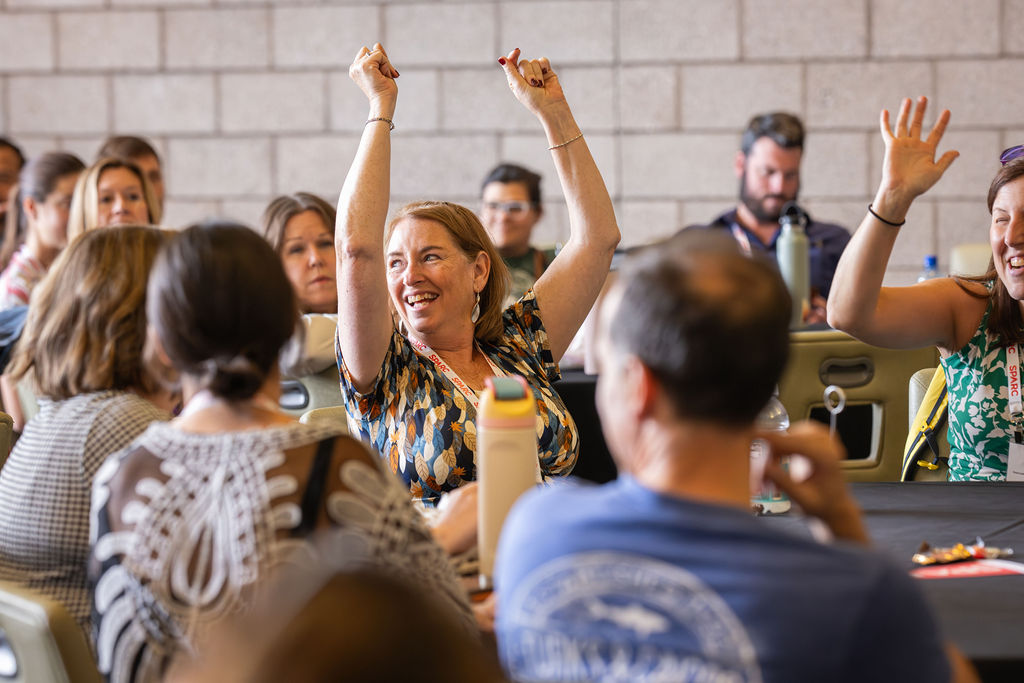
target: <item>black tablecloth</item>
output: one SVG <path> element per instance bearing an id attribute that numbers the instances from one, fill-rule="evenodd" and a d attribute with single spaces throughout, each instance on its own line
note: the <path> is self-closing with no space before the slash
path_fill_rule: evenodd
<path id="1" fill-rule="evenodd" d="M 942 482 L 896 483 L 852 483 L 853 493 L 861 505 L 875 546 L 909 570 L 913 568 L 911 557 L 924 540 L 935 546 L 949 546 L 959 542 L 971 543 L 980 535 L 989 546 L 1014 548 L 1016 561 L 1024 561 L 1024 483 L 948 483 Z M 919 580 L 918 584 L 925 592 L 947 635 L 978 667 L 986 680 L 1024 680 L 1024 575 L 952 579 Z M 799 515 L 791 513 L 773 518 L 765 517 L 773 524 L 802 529 L 803 520 Z"/>
<path id="2" fill-rule="evenodd" d="M 617 478 L 617 470 L 604 440 L 595 403 L 596 376 L 586 374 L 581 371 L 564 371 L 561 380 L 553 385 L 566 405 L 578 429 L 580 444 L 579 456 L 572 475 L 598 483 L 605 483 Z"/>

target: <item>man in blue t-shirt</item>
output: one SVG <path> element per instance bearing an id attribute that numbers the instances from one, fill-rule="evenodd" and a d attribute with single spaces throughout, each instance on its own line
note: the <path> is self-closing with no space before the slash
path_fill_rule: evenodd
<path id="1" fill-rule="evenodd" d="M 977 680 L 961 656 L 946 647 L 921 593 L 905 573 L 871 550 L 857 505 L 844 484 L 839 465 L 843 449 L 820 425 L 798 424 L 787 434 L 764 435 L 773 453 L 762 473 L 840 540 L 828 546 L 769 527 L 751 513 L 751 450 L 755 418 L 772 393 L 787 360 L 789 309 L 782 279 L 770 265 L 744 257 L 729 238 L 695 230 L 629 257 L 600 309 L 597 343 L 602 363 L 596 398 L 606 439 L 621 474 L 618 481 L 602 486 L 566 483 L 532 491 L 515 506 L 503 530 L 496 567 L 498 645 L 503 662 L 515 681 L 925 681 Z M 806 460 L 808 477 L 795 482 L 777 459 L 798 452 Z"/>

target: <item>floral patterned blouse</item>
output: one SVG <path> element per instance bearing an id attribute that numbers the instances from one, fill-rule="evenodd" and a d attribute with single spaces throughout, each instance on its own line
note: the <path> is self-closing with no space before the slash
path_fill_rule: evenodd
<path id="1" fill-rule="evenodd" d="M 366 393 L 356 392 L 338 345 L 338 361 L 350 432 L 368 440 L 397 474 L 408 484 L 414 497 L 434 503 L 442 494 L 476 478 L 476 409 L 435 365 L 411 345 L 407 338 L 396 330 L 393 335 L 380 372 L 372 388 Z M 480 343 L 481 350 L 502 373 L 522 375 L 530 386 L 537 401 L 536 430 L 541 471 L 545 475 L 565 475 L 573 469 L 578 453 L 578 433 L 570 413 L 551 383 L 561 377 L 553 359 L 532 289 L 503 313 L 504 333 L 497 344 Z"/>
<path id="2" fill-rule="evenodd" d="M 995 336 L 986 329 L 991 309 L 991 300 L 976 333 L 959 351 L 941 360 L 946 375 L 948 402 L 949 477 L 951 481 L 1006 480 L 1011 419 L 1008 404 L 1005 348 L 997 345 Z"/>

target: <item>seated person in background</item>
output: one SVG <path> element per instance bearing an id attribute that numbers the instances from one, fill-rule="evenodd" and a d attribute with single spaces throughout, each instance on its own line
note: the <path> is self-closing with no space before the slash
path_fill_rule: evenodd
<path id="1" fill-rule="evenodd" d="M 0 226 L 6 226 L 6 215 L 13 195 L 13 191 L 26 160 L 19 147 L 8 139 L 0 137 Z M 13 235 L 9 244 L 6 235 L 0 251 L 0 268 L 5 268 L 11 256 L 24 239 L 23 235 Z"/>
<path id="2" fill-rule="evenodd" d="M 69 241 L 88 230 L 116 225 L 143 224 L 158 225 L 163 214 L 152 187 L 142 171 L 133 163 L 111 158 L 104 158 L 94 163 L 82 173 L 75 186 L 71 204 L 67 230 Z"/>
<path id="3" fill-rule="evenodd" d="M 311 563 L 307 557 L 284 568 L 247 612 L 213 626 L 197 660 L 184 666 L 174 666 L 166 679 L 168 683 L 321 683 L 411 682 L 424 678 L 426 662 L 445 683 L 495 683 L 505 680 L 492 649 L 476 638 L 467 637 L 464 622 L 456 612 L 391 567 L 372 561 L 360 539 L 330 531 L 320 534 L 315 542 L 323 560 Z"/>
<path id="4" fill-rule="evenodd" d="M 551 383 L 560 376 L 557 365 L 600 291 L 619 237 L 610 197 L 547 59 L 519 61 L 519 49 L 498 60 L 513 94 L 541 123 L 566 194 L 571 231 L 569 240 L 529 294 L 505 310 L 508 273 L 479 220 L 469 209 L 446 202 L 422 202 L 404 206 L 387 225 L 390 188 L 391 124 L 398 93 L 395 70 L 380 44 L 360 50 L 349 73 L 370 100 L 369 120 L 339 198 L 337 245 L 339 310 L 338 358 L 350 430 L 368 440 L 417 497 L 433 504 L 441 494 L 475 479 L 476 415 L 479 392 L 488 376 L 514 373 L 525 377 L 537 402 L 538 462 L 544 475 L 568 474 L 576 460 L 579 441 L 574 422 Z"/>
<path id="5" fill-rule="evenodd" d="M 143 362 L 146 282 L 151 266 L 165 234 L 148 227 L 125 227 L 88 233 L 69 244 L 35 294 L 24 332 L 9 370 L 16 381 L 27 374 L 35 383 L 41 409 L 25 429 L 0 473 L 0 578 L 20 583 L 64 604 L 70 613 L 87 630 L 91 603 L 86 574 L 89 545 L 89 505 L 93 476 L 108 455 L 126 446 L 152 422 L 169 419 L 171 402 L 159 388 Z"/>
<path id="6" fill-rule="evenodd" d="M 788 353 L 789 304 L 782 278 L 768 263 L 746 258 L 728 237 L 689 232 L 629 257 L 602 305 L 598 322 L 602 369 L 595 396 L 607 442 L 620 470 L 619 480 L 602 486 L 562 483 L 527 493 L 515 506 L 503 529 L 496 567 L 497 611 L 496 633 L 503 662 L 514 680 L 554 681 L 689 680 L 800 681 L 949 681 L 952 667 L 923 595 L 905 572 L 871 550 L 857 504 L 841 478 L 842 446 L 819 425 L 804 422 L 787 433 L 756 434 L 754 422 L 782 373 Z M 763 473 L 811 516 L 820 519 L 841 542 L 828 545 L 764 524 L 751 509 L 751 442 L 757 435 L 768 440 L 772 455 Z M 789 454 L 803 454 L 811 471 L 806 480 L 794 481 L 778 459 Z"/>
<path id="7" fill-rule="evenodd" d="M 936 278 L 909 287 L 882 287 L 888 259 L 912 202 L 936 183 L 959 154 L 949 150 L 936 160 L 937 148 L 949 119 L 949 111 L 942 111 L 928 136 L 922 140 L 922 126 L 927 100 L 921 97 L 911 119 L 911 100 L 902 101 L 894 132 L 890 127 L 888 111 L 882 111 L 881 128 L 885 149 L 881 181 L 870 209 L 840 262 L 829 303 L 829 324 L 873 345 L 909 349 L 933 344 L 938 348 L 948 388 L 949 479 L 954 481 L 1024 479 L 1024 455 L 1013 441 L 1014 423 L 1023 410 L 1009 400 L 1011 382 L 1019 382 L 1020 351 L 1024 330 L 1024 146 L 1006 150 L 988 192 L 987 203 L 992 217 L 989 232 L 992 256 L 987 274 L 977 277 Z"/>
<path id="8" fill-rule="evenodd" d="M 160 158 L 155 149 L 148 141 L 140 137 L 132 136 L 113 136 L 105 140 L 98 152 L 96 158 L 98 160 L 111 157 L 135 164 L 142 172 L 151 185 L 156 201 L 162 213 L 164 204 L 165 193 L 164 180 Z"/>
<path id="9" fill-rule="evenodd" d="M 179 372 L 185 408 L 171 423 L 153 425 L 123 452 L 109 459 L 96 477 L 93 495 L 93 558 L 90 571 L 95 584 L 94 629 L 100 671 L 112 682 L 160 680 L 174 654 L 191 655 L 202 645 L 211 621 L 243 610 L 258 593 L 260 582 L 288 551 L 302 550 L 313 531 L 338 526 L 357 537 L 372 560 L 415 579 L 422 590 L 449 604 L 463 619 L 469 633 L 474 628 L 468 602 L 443 552 L 408 499 L 407 489 L 361 444 L 333 428 L 301 424 L 278 410 L 280 384 L 277 360 L 281 348 L 294 331 L 297 312 L 295 298 L 277 255 L 259 235 L 244 225 L 216 223 L 185 228 L 160 252 L 147 293 L 150 351 Z M 303 560 L 315 554 L 311 545 Z"/>
<path id="10" fill-rule="evenodd" d="M 736 153 L 734 168 L 740 183 L 740 202 L 735 209 L 725 212 L 708 225 L 690 227 L 730 231 L 745 253 L 768 253 L 774 261 L 777 241 L 780 233 L 779 219 L 784 204 L 797 199 L 800 187 L 800 168 L 805 138 L 803 123 L 795 116 L 781 111 L 753 116 L 741 138 L 741 150 Z M 825 306 L 838 260 L 850 238 L 850 233 L 841 226 L 816 221 L 809 218 L 805 228 L 808 239 L 810 260 L 811 307 L 804 317 L 805 323 L 824 323 L 826 317 Z"/>
<path id="11" fill-rule="evenodd" d="M 555 255 L 553 250 L 542 251 L 531 246 L 530 241 L 533 229 L 542 216 L 543 209 L 541 201 L 541 176 L 523 167 L 508 163 L 503 163 L 491 170 L 482 185 L 482 205 L 480 218 L 499 254 L 508 268 L 511 278 L 511 287 L 505 305 L 510 305 L 520 298 L 533 286 L 553 260 Z"/>
<path id="12" fill-rule="evenodd" d="M 262 233 L 280 257 L 287 276 L 296 294 L 305 334 L 294 341 L 302 346 L 290 354 L 288 366 L 281 369 L 284 375 L 296 377 L 317 373 L 336 363 L 334 344 L 337 323 L 338 293 L 336 282 L 336 258 L 334 248 L 335 208 L 318 196 L 303 191 L 290 195 L 279 196 L 272 200 L 265 210 L 261 222 Z"/>
<path id="13" fill-rule="evenodd" d="M 67 225 L 70 204 L 76 181 L 86 166 L 77 156 L 61 152 L 49 152 L 34 158 L 28 162 L 21 172 L 16 195 L 8 212 L 9 227 L 6 233 L 25 235 L 25 241 L 14 253 L 0 276 L 0 311 L 28 303 L 31 292 L 43 277 L 57 256 L 67 243 Z"/>

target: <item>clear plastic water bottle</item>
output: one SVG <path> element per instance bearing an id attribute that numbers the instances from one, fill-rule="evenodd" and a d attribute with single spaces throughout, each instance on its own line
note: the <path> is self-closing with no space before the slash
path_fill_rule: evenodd
<path id="1" fill-rule="evenodd" d="M 935 278 L 939 276 L 937 268 L 937 257 L 933 254 L 929 254 L 924 257 L 923 268 L 918 277 L 916 282 L 922 282 L 926 280 Z"/>
<path id="2" fill-rule="evenodd" d="M 790 423 L 788 412 L 778 396 L 778 387 L 756 419 L 755 424 L 759 430 L 784 432 L 788 430 Z M 769 482 L 762 482 L 759 490 L 752 496 L 752 506 L 762 514 L 778 514 L 786 512 L 791 508 L 791 502 L 788 497 Z M 762 461 L 768 457 L 769 453 L 767 444 L 760 440 L 755 440 L 751 445 L 751 465 L 753 469 L 760 471 Z"/>

